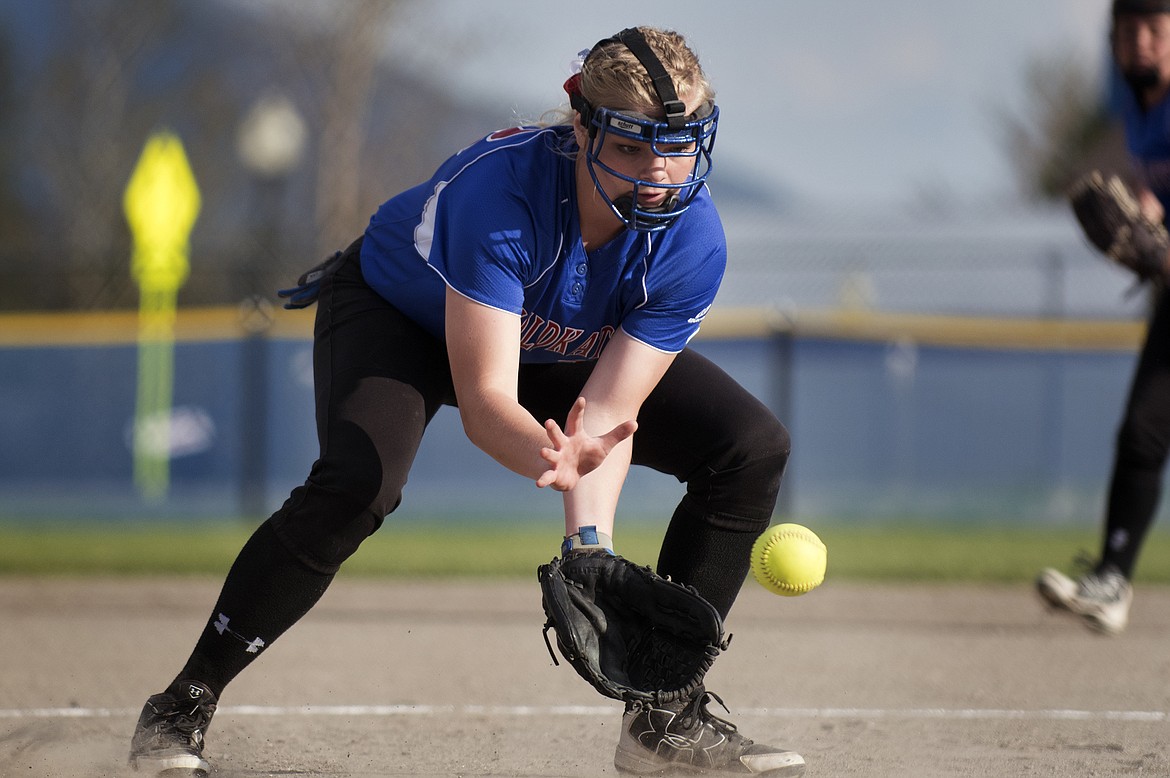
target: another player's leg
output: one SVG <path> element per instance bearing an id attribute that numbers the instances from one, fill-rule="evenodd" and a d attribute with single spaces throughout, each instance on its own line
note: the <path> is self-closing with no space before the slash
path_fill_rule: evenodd
<path id="1" fill-rule="evenodd" d="M 1133 589 L 1127 578 L 1115 567 L 1107 566 L 1083 574 L 1075 579 L 1053 568 L 1048 568 L 1042 571 L 1036 582 L 1038 593 L 1051 606 L 1076 615 L 1091 629 L 1102 634 L 1113 635 L 1123 632 L 1128 623 L 1128 616 L 1133 596 Z"/>
<path id="2" fill-rule="evenodd" d="M 1092 630 L 1105 634 L 1118 634 L 1126 628 L 1133 596 L 1132 578 L 1140 551 L 1156 514 L 1161 495 L 1163 474 L 1170 449 L 1170 297 L 1163 294 L 1152 317 L 1117 438 L 1100 559 L 1088 564 L 1090 569 L 1075 579 L 1051 567 L 1042 571 L 1036 582 L 1038 593 L 1049 605 L 1077 616 Z"/>

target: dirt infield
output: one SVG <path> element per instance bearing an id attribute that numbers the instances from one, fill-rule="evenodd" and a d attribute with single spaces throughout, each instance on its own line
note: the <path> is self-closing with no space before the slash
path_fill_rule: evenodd
<path id="1" fill-rule="evenodd" d="M 858 586 L 829 583 L 804 598 L 778 598 L 749 582 L 727 626 L 735 638 L 708 678 L 746 736 L 791 747 L 806 756 L 809 776 L 1118 776 L 1170 774 L 1170 588 L 1139 588 L 1128 633 L 1104 639 L 1040 607 L 1029 589 L 958 586 Z M 221 776 L 610 776 L 621 709 L 592 692 L 567 666 L 553 667 L 539 632 L 543 621 L 536 582 L 421 583 L 339 580 L 315 609 L 228 688 L 208 739 L 207 753 Z M 218 580 L 0 580 L 0 776 L 131 776 L 123 761 L 137 709 L 181 666 L 216 597 Z"/>

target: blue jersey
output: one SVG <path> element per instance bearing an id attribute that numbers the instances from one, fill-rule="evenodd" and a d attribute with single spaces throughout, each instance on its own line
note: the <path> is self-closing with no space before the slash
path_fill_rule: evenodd
<path id="1" fill-rule="evenodd" d="M 1142 182 L 1156 195 L 1168 214 L 1170 214 L 1170 99 L 1164 99 L 1147 110 L 1142 108 L 1132 90 L 1123 85 L 1120 89 L 1123 122 L 1125 126 L 1126 144 Z"/>
<path id="2" fill-rule="evenodd" d="M 582 246 L 577 211 L 574 166 L 575 142 L 569 126 L 516 128 L 495 133 L 448 158 L 431 179 L 390 199 L 377 210 L 366 231 L 361 252 L 362 274 L 375 291 L 435 336 L 443 339 L 446 286 L 475 301 L 521 317 L 521 362 L 538 363 L 595 359 L 618 328 L 631 337 L 667 354 L 681 351 L 697 331 L 718 290 L 726 265 L 726 244 L 721 222 L 706 189 L 668 230 L 650 234 L 625 230 L 610 242 L 587 253 Z"/>

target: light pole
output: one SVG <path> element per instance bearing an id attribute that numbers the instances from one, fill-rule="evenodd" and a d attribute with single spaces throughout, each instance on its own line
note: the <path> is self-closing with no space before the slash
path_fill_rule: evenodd
<path id="1" fill-rule="evenodd" d="M 279 255 L 280 243 L 281 213 L 289 175 L 299 164 L 303 156 L 307 134 L 305 123 L 291 101 L 283 95 L 272 93 L 260 97 L 253 105 L 239 127 L 237 142 L 238 153 L 242 163 L 252 176 L 256 196 L 252 206 L 259 252 L 271 258 Z M 248 261 L 248 294 L 262 295 L 260 263 L 257 252 Z"/>
<path id="2" fill-rule="evenodd" d="M 241 304 L 241 322 L 245 332 L 241 347 L 240 375 L 241 379 L 240 428 L 241 436 L 240 511 L 246 518 L 266 515 L 269 385 L 267 334 L 272 319 L 271 306 L 264 293 L 264 259 L 280 256 L 282 214 L 289 176 L 303 156 L 307 133 L 304 121 L 288 97 L 268 93 L 257 100 L 241 123 L 237 138 L 237 149 L 241 161 L 252 177 L 255 196 L 251 208 L 257 244 L 245 260 L 246 294 Z"/>

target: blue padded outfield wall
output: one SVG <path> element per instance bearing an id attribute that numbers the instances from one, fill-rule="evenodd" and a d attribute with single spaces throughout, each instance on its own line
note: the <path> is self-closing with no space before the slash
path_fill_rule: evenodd
<path id="1" fill-rule="evenodd" d="M 1136 322 L 989 320 L 861 314 L 810 315 L 782 323 L 748 310 L 711 316 L 693 346 L 715 360 L 772 407 L 792 432 L 793 452 L 778 513 L 796 519 L 876 520 L 914 518 L 1091 524 L 1099 520 L 1115 430 L 1142 330 Z M 134 486 L 131 436 L 135 411 L 137 354 L 135 314 L 0 316 L 0 520 L 215 519 L 267 515 L 308 472 L 316 452 L 310 364 L 312 312 L 273 312 L 273 324 L 261 335 L 248 335 L 231 309 L 180 311 L 176 332 L 173 405 L 170 421 L 170 486 L 164 499 L 148 501 Z M 435 420 L 419 455 L 398 516 L 403 519 L 537 518 L 560 516 L 559 497 L 503 469 L 465 441 L 455 409 L 444 409 Z M 666 517 L 682 492 L 677 481 L 636 468 L 624 493 L 620 515 L 634 519 Z"/>

